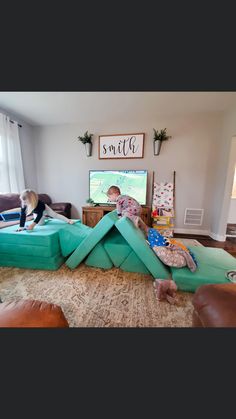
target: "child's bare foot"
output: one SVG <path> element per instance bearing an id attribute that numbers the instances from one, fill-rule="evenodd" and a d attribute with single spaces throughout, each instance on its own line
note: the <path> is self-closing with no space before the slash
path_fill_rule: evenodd
<path id="1" fill-rule="evenodd" d="M 74 220 L 70 220 L 69 219 L 68 224 L 74 224 Z"/>
<path id="2" fill-rule="evenodd" d="M 141 218 L 138 219 L 138 223 L 137 227 L 139 227 L 147 237 L 148 235 L 149 228 Z"/>

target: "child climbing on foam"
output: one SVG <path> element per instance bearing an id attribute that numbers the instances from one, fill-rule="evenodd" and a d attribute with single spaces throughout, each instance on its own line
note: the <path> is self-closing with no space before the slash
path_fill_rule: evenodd
<path id="1" fill-rule="evenodd" d="M 20 196 L 21 204 L 21 210 L 20 223 L 19 227 L 17 231 L 21 231 L 25 229 L 26 216 L 32 214 L 33 212 L 34 220 L 27 228 L 27 230 L 33 230 L 36 225 L 43 225 L 45 220 L 45 216 L 47 215 L 53 218 L 59 219 L 67 223 L 72 224 L 75 222 L 66 217 L 53 211 L 50 207 L 39 199 L 37 194 L 33 190 L 27 189 L 22 192 Z"/>
<path id="2" fill-rule="evenodd" d="M 111 186 L 107 192 L 108 200 L 111 202 L 116 202 L 116 208 L 118 217 L 126 217 L 130 219 L 134 223 L 136 227 L 141 229 L 147 236 L 149 227 L 142 221 L 141 216 L 142 207 L 135 199 L 127 195 L 122 195 L 119 187 L 115 186 Z"/>

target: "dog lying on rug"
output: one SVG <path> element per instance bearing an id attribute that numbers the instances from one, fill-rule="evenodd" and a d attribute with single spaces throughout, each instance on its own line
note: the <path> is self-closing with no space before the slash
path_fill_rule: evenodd
<path id="1" fill-rule="evenodd" d="M 157 300 L 160 301 L 166 300 L 171 304 L 175 304 L 176 302 L 176 295 L 177 287 L 176 283 L 172 280 L 166 279 L 168 280 L 155 279 L 154 283 L 153 283 L 156 295 Z"/>

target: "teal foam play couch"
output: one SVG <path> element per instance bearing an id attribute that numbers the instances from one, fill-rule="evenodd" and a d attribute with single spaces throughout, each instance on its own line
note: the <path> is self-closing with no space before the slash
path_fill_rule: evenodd
<path id="1" fill-rule="evenodd" d="M 181 268 L 170 268 L 162 263 L 149 246 L 142 232 L 134 226 L 132 222 L 126 218 L 118 219 L 116 211 L 108 213 L 93 229 L 84 225 L 78 220 L 74 225 L 69 225 L 59 220 L 48 220 L 45 226 L 36 226 L 32 232 L 25 231 L 16 232 L 17 226 L 12 226 L 0 230 L 0 266 L 11 266 L 23 268 L 56 270 L 65 262 L 70 269 L 75 269 L 82 261 L 88 266 L 109 269 L 115 266 L 125 271 L 149 274 L 154 278 L 166 279 L 172 277 L 180 290 L 193 292 L 200 286 L 204 284 L 229 282 L 225 275 L 228 270 L 236 270 L 236 259 L 222 249 L 194 246 L 190 247 L 198 262 L 198 269 L 193 274 L 187 267 Z"/>
<path id="2" fill-rule="evenodd" d="M 149 246 L 142 232 L 136 228 L 130 220 L 126 218 L 118 219 L 115 211 L 107 215 L 93 228 L 84 241 L 79 244 L 66 262 L 67 266 L 74 270 L 83 260 L 89 266 L 95 266 L 107 269 L 114 266 L 129 272 L 137 272 L 149 274 L 154 278 L 164 279 L 171 278 L 176 282 L 179 290 L 194 292 L 200 286 L 204 284 L 229 282 L 225 275 L 228 270 L 236 269 L 236 259 L 228 253 L 222 249 L 194 246 L 189 247 L 196 257 L 198 264 L 197 270 L 193 273 L 186 267 L 182 268 L 169 268 L 160 261 Z"/>

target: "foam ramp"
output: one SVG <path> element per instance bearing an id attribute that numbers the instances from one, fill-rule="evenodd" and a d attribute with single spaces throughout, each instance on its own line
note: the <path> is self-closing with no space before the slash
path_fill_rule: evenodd
<path id="1" fill-rule="evenodd" d="M 143 263 L 135 253 L 128 243 L 123 237 L 116 227 L 112 227 L 114 228 L 106 235 L 104 243 L 104 247 L 109 255 L 115 267 L 119 267 L 123 270 L 129 272 L 136 272 L 140 273 L 149 274 L 148 270 Z"/>
<path id="2" fill-rule="evenodd" d="M 85 262 L 86 265 L 92 267 L 97 267 L 105 269 L 110 269 L 113 267 L 113 263 L 110 258 L 104 247 L 104 239 L 101 241 L 95 246 L 86 259 Z"/>
<path id="3" fill-rule="evenodd" d="M 131 251 L 131 252 L 125 260 L 120 266 L 120 269 L 124 270 L 122 271 L 141 273 L 146 274 L 150 274 L 149 270 L 146 267 L 139 257 L 138 257 L 134 251 Z"/>
<path id="4" fill-rule="evenodd" d="M 74 251 L 71 256 L 67 259 L 66 264 L 69 268 L 73 269 L 77 267 L 89 254 L 93 249 L 106 235 L 112 228 L 118 219 L 116 211 L 112 211 L 103 217 L 98 224 L 94 227 L 90 233 L 80 244 Z"/>
<path id="5" fill-rule="evenodd" d="M 132 249 L 115 226 L 114 226 L 110 232 L 106 235 L 104 242 L 104 247 L 115 267 L 120 267 L 125 260 L 126 260 L 128 256 L 132 251 Z"/>
<path id="6" fill-rule="evenodd" d="M 170 272 L 168 268 L 159 260 L 147 243 L 144 235 L 140 229 L 136 228 L 132 222 L 128 218 L 124 217 L 117 221 L 115 225 L 118 230 L 136 254 L 136 255 L 142 262 L 154 278 L 158 278 L 165 279 L 170 278 Z"/>
<path id="7" fill-rule="evenodd" d="M 79 245 L 91 232 L 92 228 L 85 225 L 79 222 L 76 223 L 72 225 L 67 225 L 67 227 L 59 231 L 59 238 L 62 255 L 65 257 L 69 256 Z"/>

